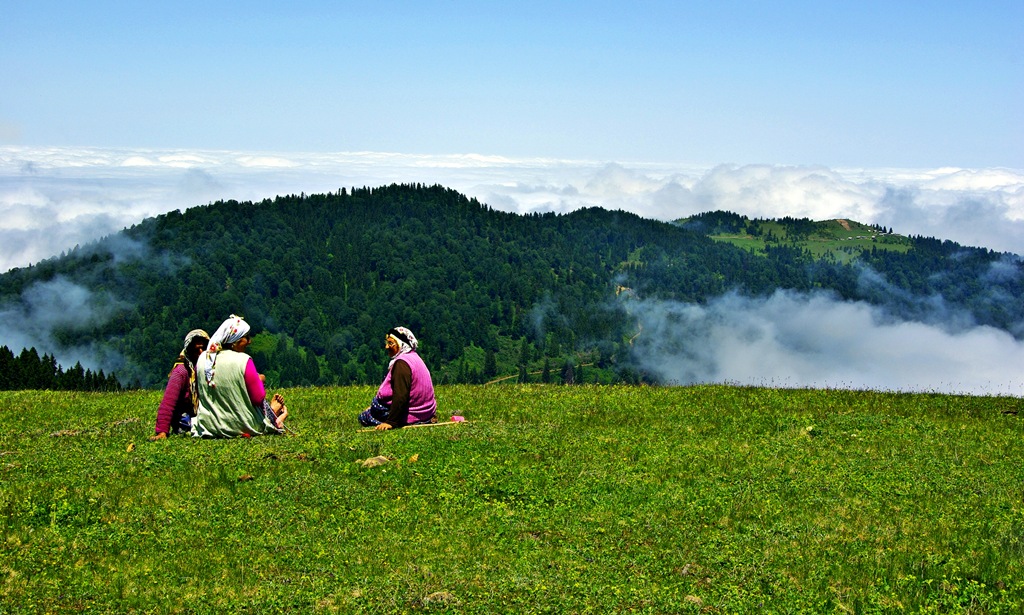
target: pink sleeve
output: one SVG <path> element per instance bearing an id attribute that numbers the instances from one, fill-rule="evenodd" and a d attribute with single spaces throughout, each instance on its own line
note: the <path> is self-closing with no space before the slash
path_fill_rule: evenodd
<path id="1" fill-rule="evenodd" d="M 172 418 L 180 403 L 184 405 L 185 395 L 189 388 L 189 377 L 186 368 L 181 365 L 175 365 L 169 375 L 168 383 L 165 389 L 164 395 L 158 408 L 156 424 L 154 433 L 170 433 Z"/>
<path id="2" fill-rule="evenodd" d="M 265 389 L 253 362 L 251 358 L 247 361 L 244 377 L 247 391 L 251 401 L 254 405 L 261 406 L 266 396 Z"/>

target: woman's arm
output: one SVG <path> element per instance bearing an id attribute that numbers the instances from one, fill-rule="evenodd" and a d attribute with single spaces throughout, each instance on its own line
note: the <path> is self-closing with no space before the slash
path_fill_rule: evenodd
<path id="1" fill-rule="evenodd" d="M 246 388 L 250 399 L 254 406 L 261 408 L 266 397 L 266 393 L 264 385 L 260 376 L 255 367 L 253 360 L 250 357 L 247 362 L 244 377 Z"/>
<path id="2" fill-rule="evenodd" d="M 408 416 L 411 385 L 411 369 L 405 361 L 398 359 L 392 368 L 391 377 L 391 383 L 393 394 L 387 418 L 385 422 L 393 428 L 406 426 Z"/>
<path id="3" fill-rule="evenodd" d="M 189 388 L 189 379 L 187 369 L 182 365 L 176 365 L 169 375 L 168 382 L 162 399 L 158 409 L 155 428 L 155 434 L 169 434 L 172 420 L 176 408 L 184 397 Z"/>

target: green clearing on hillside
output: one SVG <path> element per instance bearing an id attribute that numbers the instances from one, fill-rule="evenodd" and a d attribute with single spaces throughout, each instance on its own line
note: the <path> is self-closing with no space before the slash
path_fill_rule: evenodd
<path id="1" fill-rule="evenodd" d="M 374 392 L 370 387 L 293 389 L 285 392 L 298 436 L 210 442 L 180 437 L 148 443 L 159 392 L 101 393 L 9 392 L 0 414 L 0 612 L 307 613 L 627 613 L 853 612 L 1018 613 L 1024 608 L 1024 431 L 1020 398 L 704 386 L 679 388 L 522 385 L 439 387 L 442 416 L 465 414 L 471 424 L 380 433 L 358 433 L 354 417 Z M 366 470 L 354 462 L 379 454 L 394 461 Z"/>
<path id="2" fill-rule="evenodd" d="M 726 233 L 711 235 L 712 239 L 725 242 L 763 256 L 768 245 L 784 245 L 806 250 L 816 259 L 824 259 L 846 264 L 859 256 L 863 250 L 878 250 L 904 253 L 911 249 L 912 241 L 907 237 L 884 232 L 858 222 L 838 219 L 814 222 L 812 232 L 794 235 L 792 226 L 778 221 L 753 221 L 749 222 L 756 230 L 756 235 L 745 231 L 741 233 Z"/>

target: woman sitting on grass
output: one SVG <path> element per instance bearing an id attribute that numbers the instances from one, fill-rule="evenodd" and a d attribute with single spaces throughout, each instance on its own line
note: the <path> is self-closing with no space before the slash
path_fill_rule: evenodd
<path id="1" fill-rule="evenodd" d="M 225 438 L 281 434 L 284 430 L 284 421 L 289 413 L 280 394 L 268 400 L 262 377 L 257 371 L 252 360 L 244 351 L 251 341 L 249 325 L 240 317 L 232 315 L 218 329 L 210 340 L 207 350 L 199 356 L 197 364 L 198 378 L 198 401 L 197 414 L 192 423 L 192 435 L 196 437 Z"/>
<path id="2" fill-rule="evenodd" d="M 385 342 L 385 348 L 390 358 L 388 372 L 370 406 L 359 415 L 359 423 L 365 427 L 373 426 L 377 430 L 385 430 L 410 424 L 435 421 L 436 401 L 430 372 L 417 353 L 418 342 L 412 332 L 403 327 L 395 327 L 388 332 Z"/>
<path id="3" fill-rule="evenodd" d="M 169 434 L 189 432 L 191 428 L 191 420 L 196 414 L 196 407 L 198 400 L 196 392 L 196 371 L 195 364 L 199 356 L 205 349 L 210 337 L 203 329 L 196 329 L 189 332 L 184 339 L 184 346 L 168 375 L 168 382 L 161 402 L 158 408 L 154 436 L 150 437 L 150 441 L 165 439 Z"/>

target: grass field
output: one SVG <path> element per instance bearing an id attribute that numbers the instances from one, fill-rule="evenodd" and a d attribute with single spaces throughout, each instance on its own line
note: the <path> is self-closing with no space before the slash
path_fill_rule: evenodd
<path id="1" fill-rule="evenodd" d="M 1024 609 L 1024 430 L 1018 398 L 705 386 L 685 387 L 445 386 L 438 390 L 443 416 L 462 413 L 471 423 L 382 433 L 357 432 L 353 417 L 370 400 L 371 387 L 286 390 L 295 436 L 199 442 L 186 437 L 148 443 L 160 393 L 83 394 L 9 391 L 0 413 L 0 612 L 217 613 L 221 612 L 372 613 L 433 612 L 464 613 L 1021 613 Z M 392 461 L 366 469 L 356 461 L 380 455 Z"/>
<path id="2" fill-rule="evenodd" d="M 815 259 L 827 259 L 842 263 L 849 262 L 858 257 L 862 250 L 873 249 L 900 252 L 908 252 L 913 242 L 905 236 L 882 233 L 866 225 L 857 222 L 844 220 L 828 220 L 815 223 L 816 232 L 805 237 L 794 238 L 789 236 L 786 225 L 773 221 L 762 221 L 757 224 L 762 234 L 754 236 L 745 233 L 739 234 L 712 235 L 712 239 L 729 243 L 758 254 L 764 254 L 767 244 L 766 237 L 770 234 L 773 238 L 772 245 L 787 245 L 809 251 Z"/>

